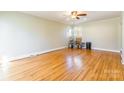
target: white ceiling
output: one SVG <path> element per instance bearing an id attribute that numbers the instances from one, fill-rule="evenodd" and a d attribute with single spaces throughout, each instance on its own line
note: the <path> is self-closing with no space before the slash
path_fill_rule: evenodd
<path id="1" fill-rule="evenodd" d="M 87 15 L 86 17 L 80 17 L 80 20 L 72 20 L 70 16 L 70 12 L 68 11 L 69 12 L 65 11 L 26 11 L 22 13 L 30 14 L 31 15 L 40 17 L 46 19 L 55 21 L 67 24 L 72 24 L 74 21 L 76 25 L 77 24 L 79 23 L 92 21 L 104 19 L 108 18 L 117 17 L 121 15 L 121 12 L 119 11 L 86 11 Z"/>

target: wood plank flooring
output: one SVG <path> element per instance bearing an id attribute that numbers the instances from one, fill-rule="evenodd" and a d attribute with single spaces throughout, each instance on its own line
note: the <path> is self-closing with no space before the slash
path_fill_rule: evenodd
<path id="1" fill-rule="evenodd" d="M 60 50 L 44 54 L 41 55 L 28 58 L 11 62 L 3 63 L 5 64 L 0 64 L 0 80 L 13 80 L 30 81 L 34 80 L 38 81 L 47 80 L 64 80 L 62 81 L 81 80 L 108 80 L 106 81 L 113 80 L 124 80 L 124 67 L 121 63 L 120 53 L 119 55 L 119 53 L 100 51 L 93 50 L 79 49 L 64 49 Z"/>

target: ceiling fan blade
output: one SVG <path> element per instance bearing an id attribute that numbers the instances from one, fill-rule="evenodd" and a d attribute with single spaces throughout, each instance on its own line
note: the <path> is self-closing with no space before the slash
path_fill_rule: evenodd
<path id="1" fill-rule="evenodd" d="M 78 17 L 76 17 L 76 19 L 81 19 Z"/>
<path id="2" fill-rule="evenodd" d="M 77 14 L 77 16 L 87 16 L 87 14 Z"/>

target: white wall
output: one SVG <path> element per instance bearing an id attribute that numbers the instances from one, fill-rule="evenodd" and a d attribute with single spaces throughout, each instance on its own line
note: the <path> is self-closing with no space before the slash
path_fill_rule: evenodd
<path id="1" fill-rule="evenodd" d="M 68 26 L 61 23 L 56 22 L 47 20 L 32 16 L 16 12 L 0 12 L 0 55 L 1 55 L 10 59 L 12 59 L 22 57 L 30 54 L 37 53 L 38 53 L 52 49 L 59 48 L 65 46 L 66 38 L 65 32 L 67 27 Z"/>
<path id="2" fill-rule="evenodd" d="M 121 54 L 122 58 L 122 62 L 124 65 L 124 11 L 122 14 L 122 56 Z"/>
<path id="3" fill-rule="evenodd" d="M 84 41 L 91 41 L 92 43 L 93 48 L 105 49 L 107 50 L 120 51 L 121 47 L 121 21 L 120 17 L 115 17 L 117 18 L 112 18 L 108 19 L 95 21 L 86 23 L 79 24 L 79 25 L 75 27 L 77 29 L 74 31 L 80 31 L 78 32 L 82 33 L 82 37 Z"/>
<path id="4" fill-rule="evenodd" d="M 122 14 L 122 47 L 124 50 L 124 11 Z"/>

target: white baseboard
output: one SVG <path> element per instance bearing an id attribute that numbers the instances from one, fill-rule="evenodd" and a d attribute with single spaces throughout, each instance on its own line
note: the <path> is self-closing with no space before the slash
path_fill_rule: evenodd
<path id="1" fill-rule="evenodd" d="M 95 50 L 107 51 L 120 53 L 120 51 L 118 50 L 113 50 L 100 48 L 91 48 Z"/>
<path id="2" fill-rule="evenodd" d="M 9 61 L 12 61 L 21 59 L 29 57 L 38 55 L 50 52 L 57 50 L 59 50 L 67 47 L 65 46 L 57 48 L 56 48 L 43 51 L 39 52 L 32 53 L 24 55 L 14 57 L 10 57 L 6 59 Z M 119 53 L 121 51 L 113 50 L 106 49 L 98 48 L 91 48 L 95 50 L 109 51 L 114 52 L 118 52 Z"/>
<path id="3" fill-rule="evenodd" d="M 62 47 L 56 48 L 43 51 L 39 52 L 32 53 L 24 55 L 13 57 L 11 57 L 6 60 L 11 61 L 12 61 L 21 59 L 33 56 L 35 56 L 46 53 L 51 52 L 57 50 L 63 49 L 67 47 L 64 46 Z"/>

